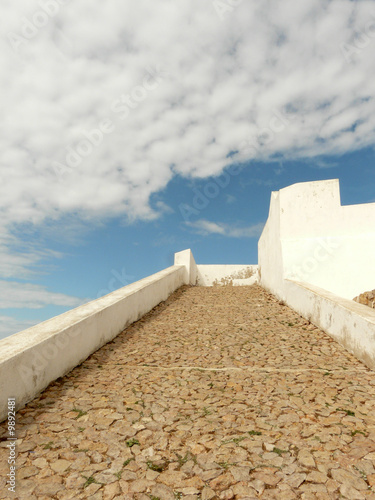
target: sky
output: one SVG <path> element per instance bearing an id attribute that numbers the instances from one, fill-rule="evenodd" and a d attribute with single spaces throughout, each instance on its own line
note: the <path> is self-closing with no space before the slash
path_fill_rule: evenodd
<path id="1" fill-rule="evenodd" d="M 323 0 L 269 0 L 262 2 L 250 0 L 112 0 L 106 3 L 101 0 L 2 0 L 0 15 L 0 339 L 173 265 L 173 253 L 190 247 L 198 264 L 257 264 L 257 242 L 267 218 L 271 193 L 296 182 L 339 178 L 343 205 L 375 202 L 374 146 L 375 142 L 375 1 Z"/>

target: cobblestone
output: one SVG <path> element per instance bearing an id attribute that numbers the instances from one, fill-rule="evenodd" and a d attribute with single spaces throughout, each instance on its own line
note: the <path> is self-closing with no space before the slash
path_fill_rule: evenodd
<path id="1" fill-rule="evenodd" d="M 327 335 L 309 323 L 258 286 L 248 287 L 183 287 L 64 377 L 54 382 L 38 397 L 17 413 L 17 495 L 9 495 L 4 480 L 0 481 L 0 498 L 39 499 L 168 499 L 308 499 L 375 499 L 375 375 Z M 6 422 L 0 428 L 0 479 L 7 475 Z"/>

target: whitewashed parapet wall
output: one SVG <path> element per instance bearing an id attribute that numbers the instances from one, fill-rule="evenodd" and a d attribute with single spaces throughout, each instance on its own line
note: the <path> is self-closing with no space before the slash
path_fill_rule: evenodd
<path id="1" fill-rule="evenodd" d="M 258 281 L 258 265 L 197 265 L 197 285 L 200 286 L 250 286 Z"/>
<path id="2" fill-rule="evenodd" d="M 332 180 L 295 184 L 272 194 L 268 219 L 258 245 L 258 268 L 260 284 L 312 322 L 329 333 L 350 351 L 369 366 L 375 369 L 375 311 L 365 306 L 351 302 L 353 298 L 361 293 L 375 288 L 375 261 L 374 257 L 375 239 L 375 203 L 342 207 L 340 200 L 339 180 Z"/>
<path id="3" fill-rule="evenodd" d="M 237 286 L 252 285 L 258 281 L 258 265 L 252 265 L 197 265 L 190 249 L 175 254 L 175 265 L 184 265 L 186 270 L 186 282 L 192 285 L 203 286 Z"/>
<path id="4" fill-rule="evenodd" d="M 4 339 L 0 340 L 0 421 L 5 420 L 7 413 L 7 398 L 12 397 L 16 398 L 17 409 L 22 407 L 36 396 L 53 381 L 67 373 L 82 362 L 91 354 L 122 332 L 127 326 L 140 318 L 182 285 L 188 283 L 185 265 L 176 265 L 113 292 L 105 296 Z"/>
<path id="5" fill-rule="evenodd" d="M 295 184 L 272 194 L 268 221 L 259 242 L 259 264 L 262 282 L 267 287 L 280 287 L 284 278 L 305 282 L 322 288 L 344 298 L 351 299 L 363 292 L 375 289 L 375 203 L 346 206 L 341 206 L 340 197 L 339 180 L 330 180 Z"/>

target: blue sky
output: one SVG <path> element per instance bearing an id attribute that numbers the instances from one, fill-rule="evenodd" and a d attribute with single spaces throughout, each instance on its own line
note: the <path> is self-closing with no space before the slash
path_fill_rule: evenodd
<path id="1" fill-rule="evenodd" d="M 245 2 L 182 0 L 177 4 L 167 0 L 104 3 L 97 0 L 48 4 L 26 0 L 3 1 L 0 46 L 0 59 L 4 68 L 0 81 L 2 112 L 0 144 L 0 339 L 171 265 L 174 252 L 190 247 L 198 263 L 252 264 L 257 262 L 257 241 L 268 214 L 270 193 L 296 182 L 340 178 L 342 204 L 375 202 L 374 144 L 375 104 L 373 85 L 375 73 L 375 1 L 319 0 L 296 1 Z"/>

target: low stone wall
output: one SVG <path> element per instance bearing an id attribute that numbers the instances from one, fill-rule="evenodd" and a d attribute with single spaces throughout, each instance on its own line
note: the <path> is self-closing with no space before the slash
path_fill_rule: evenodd
<path id="1" fill-rule="evenodd" d="M 190 249 L 175 253 L 175 265 L 184 265 L 186 271 L 185 278 L 186 282 L 192 285 L 203 286 L 238 286 L 251 285 L 258 282 L 258 265 L 197 265 Z"/>
<path id="2" fill-rule="evenodd" d="M 341 206 L 338 180 L 329 180 L 296 184 L 272 193 L 268 219 L 258 244 L 259 264 L 259 284 L 273 294 L 304 317 L 328 333 L 370 368 L 375 369 L 375 311 L 364 305 L 356 303 L 352 298 L 375 283 L 375 263 L 372 252 L 375 236 L 374 225 L 375 203 L 361 205 Z"/>
<path id="3" fill-rule="evenodd" d="M 339 180 L 330 180 L 298 183 L 272 193 L 271 198 L 269 216 L 258 245 L 260 276 L 260 283 L 268 288 L 278 290 L 282 289 L 284 279 L 311 284 L 350 300 L 361 293 L 374 287 L 375 279 L 375 260 L 373 256 L 373 250 L 375 243 L 375 203 L 352 205 L 341 205 Z"/>
<path id="4" fill-rule="evenodd" d="M 5 420 L 7 413 L 7 399 L 11 397 L 16 398 L 17 410 L 31 400 L 53 381 L 69 372 L 83 361 L 91 354 L 118 335 L 130 324 L 140 318 L 181 286 L 188 283 L 185 265 L 176 265 L 118 290 L 112 293 L 0 341 L 0 421 Z"/>
<path id="5" fill-rule="evenodd" d="M 197 286 L 237 286 L 252 285 L 258 281 L 258 266 L 254 265 L 197 265 Z"/>
<path id="6" fill-rule="evenodd" d="M 332 293 L 318 287 L 305 283 L 299 283 L 289 280 L 285 280 L 285 285 L 282 297 L 285 303 L 311 322 L 323 330 L 371 369 L 375 370 L 375 311 L 366 306 L 344 298 L 339 297 Z"/>

